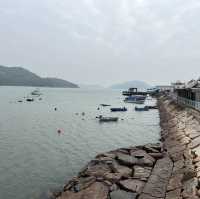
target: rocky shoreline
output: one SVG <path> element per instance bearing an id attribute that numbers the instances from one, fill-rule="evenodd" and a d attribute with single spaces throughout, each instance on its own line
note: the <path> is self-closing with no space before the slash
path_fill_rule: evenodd
<path id="1" fill-rule="evenodd" d="M 194 199 L 199 198 L 200 194 L 200 126 L 197 118 L 192 115 L 192 113 L 185 109 L 180 107 L 166 97 L 160 97 L 158 100 L 158 104 L 160 112 L 161 138 L 161 142 L 159 143 L 119 149 L 98 155 L 92 160 L 81 170 L 77 176 L 64 185 L 63 191 L 53 195 L 55 199 L 60 199 L 146 199 Z"/>

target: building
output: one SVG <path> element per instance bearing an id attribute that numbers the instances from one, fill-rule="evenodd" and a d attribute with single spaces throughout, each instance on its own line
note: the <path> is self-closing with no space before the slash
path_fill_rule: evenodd
<path id="1" fill-rule="evenodd" d="M 160 92 L 173 92 L 173 88 L 175 88 L 171 85 L 158 85 L 160 86 L 156 86 L 156 87 L 159 91 Z"/>
<path id="2" fill-rule="evenodd" d="M 176 88 L 174 92 L 176 93 L 177 97 L 177 101 L 179 104 L 183 104 L 196 109 L 200 111 L 200 79 L 196 80 L 192 80 L 187 83 L 184 87 L 180 87 Z"/>

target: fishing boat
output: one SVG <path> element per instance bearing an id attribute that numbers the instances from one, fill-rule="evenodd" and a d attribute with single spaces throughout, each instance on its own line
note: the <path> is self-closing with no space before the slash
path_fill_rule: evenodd
<path id="1" fill-rule="evenodd" d="M 39 89 L 37 89 L 33 91 L 32 90 L 31 95 L 40 96 L 41 94 Z"/>
<path id="2" fill-rule="evenodd" d="M 108 106 L 112 106 L 108 104 L 100 104 L 100 106 L 107 107 Z"/>
<path id="3" fill-rule="evenodd" d="M 32 98 L 27 98 L 26 101 L 29 102 L 33 102 L 35 100 Z"/>
<path id="4" fill-rule="evenodd" d="M 145 102 L 146 96 L 140 95 L 131 95 L 133 96 L 126 97 L 124 101 L 124 102 L 128 103 L 132 103 L 143 104 Z"/>
<path id="5" fill-rule="evenodd" d="M 127 108 L 123 107 L 124 108 L 112 108 L 110 109 L 112 113 L 113 112 L 123 112 L 127 111 Z"/>
<path id="6" fill-rule="evenodd" d="M 135 110 L 136 111 L 149 111 L 149 107 L 147 106 L 141 107 L 137 107 L 136 105 Z"/>
<path id="7" fill-rule="evenodd" d="M 158 106 L 146 106 L 150 109 L 158 109 Z"/>
<path id="8" fill-rule="evenodd" d="M 117 122 L 119 118 L 117 117 L 104 117 L 101 115 L 98 117 L 97 117 L 99 120 L 99 122 Z"/>

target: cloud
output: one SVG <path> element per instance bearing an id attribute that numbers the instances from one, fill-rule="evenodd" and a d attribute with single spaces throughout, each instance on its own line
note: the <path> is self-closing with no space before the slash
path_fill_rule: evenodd
<path id="1" fill-rule="evenodd" d="M 79 0 L 75 1 L 69 0 L 46 0 L 42 1 L 36 0 L 8 0 L 6 1 L 0 0 L 0 16 L 2 20 L 0 21 L 1 29 L 1 35 L 0 40 L 2 47 L 0 51 L 0 56 L 2 64 L 15 65 L 19 64 L 24 65 L 41 74 L 61 76 L 66 79 L 70 79 L 74 81 L 78 78 L 82 82 L 102 83 L 130 79 L 138 79 L 143 78 L 150 82 L 161 81 L 165 82 L 173 80 L 177 78 L 180 79 L 178 71 L 182 70 L 186 72 L 183 76 L 188 79 L 192 77 L 197 69 L 197 64 L 199 51 L 200 15 L 199 11 L 200 3 L 198 0 L 164 0 L 160 1 L 156 0 L 107 0 Z M 174 67 L 179 69 L 172 75 L 169 73 Z M 89 71 L 93 71 L 98 70 L 98 75 L 92 74 L 88 75 Z M 186 63 L 190 63 L 192 71 L 188 69 Z M 165 74 L 162 73 L 162 68 L 167 68 Z M 78 70 L 82 71 L 81 75 L 76 75 Z M 145 72 L 154 71 L 150 76 Z M 107 71 L 108 76 L 104 74 Z"/>

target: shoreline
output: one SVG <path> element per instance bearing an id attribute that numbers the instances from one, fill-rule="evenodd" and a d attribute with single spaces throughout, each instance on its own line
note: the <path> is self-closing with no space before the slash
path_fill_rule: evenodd
<path id="1" fill-rule="evenodd" d="M 98 155 L 92 160 L 79 172 L 77 176 L 64 185 L 62 192 L 56 193 L 53 194 L 52 198 L 61 199 L 118 199 L 120 198 L 129 199 L 194 199 L 199 198 L 200 194 L 200 135 L 200 126 L 197 119 L 200 118 L 200 114 L 179 106 L 166 97 L 159 97 L 158 102 L 160 116 L 161 136 L 160 143 L 124 148 L 119 149 Z"/>

